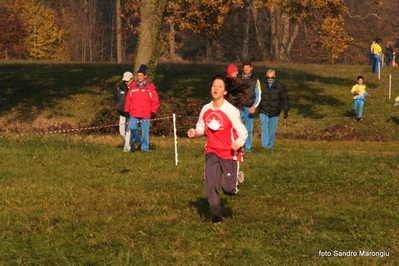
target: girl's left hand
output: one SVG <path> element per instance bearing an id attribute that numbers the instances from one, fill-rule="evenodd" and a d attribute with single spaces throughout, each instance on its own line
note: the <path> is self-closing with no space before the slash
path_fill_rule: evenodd
<path id="1" fill-rule="evenodd" d="M 236 143 L 232 143 L 232 144 L 231 148 L 236 151 L 237 150 L 240 148 Z"/>

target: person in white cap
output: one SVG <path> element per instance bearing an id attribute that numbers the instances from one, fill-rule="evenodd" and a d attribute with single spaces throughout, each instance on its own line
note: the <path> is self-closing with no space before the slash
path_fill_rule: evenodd
<path id="1" fill-rule="evenodd" d="M 133 74 L 129 71 L 124 73 L 122 79 L 122 83 L 118 85 L 115 91 L 114 98 L 114 103 L 115 101 L 117 111 L 120 115 L 119 120 L 119 133 L 123 138 L 125 143 L 122 151 L 127 152 L 131 151 L 132 142 L 131 133 L 129 126 L 127 122 L 129 118 L 129 113 L 124 111 L 125 106 L 126 96 L 128 92 L 129 87 L 133 81 Z"/>

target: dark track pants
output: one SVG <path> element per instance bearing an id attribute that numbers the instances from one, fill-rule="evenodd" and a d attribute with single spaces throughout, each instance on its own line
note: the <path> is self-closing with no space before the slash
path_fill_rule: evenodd
<path id="1" fill-rule="evenodd" d="M 219 177 L 221 176 L 220 182 L 223 190 L 224 194 L 229 195 L 233 195 L 237 194 L 238 190 L 237 186 L 238 184 L 237 177 L 239 166 L 239 162 L 235 160 L 229 160 L 223 159 L 219 157 L 214 153 L 209 153 L 205 155 L 205 188 L 208 200 L 210 206 L 210 210 L 212 222 L 217 222 L 222 221 L 222 214 L 219 195 L 218 191 L 219 183 Z"/>

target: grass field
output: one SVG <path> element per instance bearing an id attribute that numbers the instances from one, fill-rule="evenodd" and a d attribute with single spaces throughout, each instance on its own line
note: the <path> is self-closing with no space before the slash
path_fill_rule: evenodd
<path id="1" fill-rule="evenodd" d="M 0 163 L 1 210 L 0 215 L 0 265 L 397 265 L 399 250 L 398 175 L 398 111 L 388 97 L 388 77 L 392 73 L 392 97 L 399 93 L 396 80 L 399 76 L 398 69 L 384 68 L 379 80 L 364 66 L 296 65 L 276 65 L 254 66 L 259 77 L 269 67 L 277 68 L 277 77 L 286 84 L 291 100 L 290 117 L 280 123 L 274 152 L 267 152 L 261 148 L 259 137 L 260 121 L 256 121 L 253 153 L 246 156 L 242 165 L 246 178 L 237 197 L 221 196 L 225 223 L 216 226 L 209 224 L 209 209 L 203 185 L 203 148 L 206 138 L 194 139 L 178 138 L 178 165 L 176 165 L 173 138 L 151 135 L 151 153 L 122 153 L 122 138 L 114 131 L 100 133 L 84 131 L 71 133 L 40 134 L 49 130 L 62 128 L 66 124 L 75 128 L 87 126 L 98 116 L 98 111 L 112 99 L 114 85 L 129 66 L 109 65 L 27 64 L 0 64 L 0 152 L 2 159 Z M 208 85 L 211 74 L 224 71 L 224 65 L 160 65 L 156 82 L 159 91 L 171 97 L 209 100 Z M 363 121 L 358 122 L 346 116 L 352 105 L 350 89 L 359 74 L 363 75 L 371 97 L 366 101 Z M 195 118 L 181 116 L 190 124 L 195 125 Z M 167 115 L 166 107 L 159 116 Z"/>

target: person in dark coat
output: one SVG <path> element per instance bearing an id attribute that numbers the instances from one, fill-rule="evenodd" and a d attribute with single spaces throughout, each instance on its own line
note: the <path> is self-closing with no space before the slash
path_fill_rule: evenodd
<path id="1" fill-rule="evenodd" d="M 393 55 L 394 53 L 393 48 L 391 44 L 392 43 L 389 43 L 385 50 L 386 62 L 386 66 L 391 67 L 393 62 Z"/>
<path id="2" fill-rule="evenodd" d="M 260 117 L 261 127 L 261 136 L 262 146 L 270 151 L 274 146 L 275 137 L 277 129 L 279 118 L 281 111 L 284 111 L 284 119 L 288 118 L 289 104 L 289 99 L 285 88 L 283 84 L 276 80 L 276 73 L 274 69 L 269 69 L 266 73 L 267 80 L 263 81 L 262 84 L 261 100 L 259 106 Z"/>
<path id="3" fill-rule="evenodd" d="M 133 74 L 128 71 L 123 74 L 122 81 L 116 88 L 114 95 L 114 102 L 116 106 L 117 111 L 120 115 L 119 124 L 119 131 L 125 142 L 123 150 L 125 152 L 129 152 L 131 149 L 132 141 L 131 137 L 131 133 L 127 122 L 129 118 L 129 113 L 124 111 L 126 96 L 128 92 L 129 87 L 133 81 Z"/>

